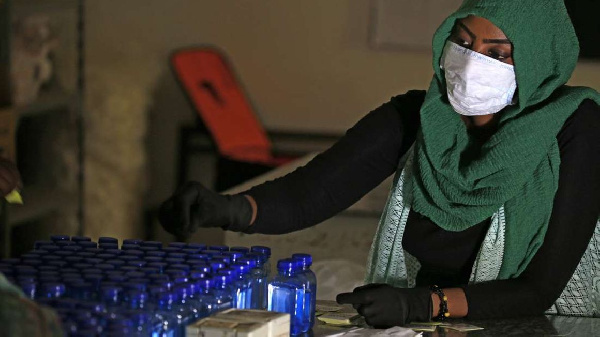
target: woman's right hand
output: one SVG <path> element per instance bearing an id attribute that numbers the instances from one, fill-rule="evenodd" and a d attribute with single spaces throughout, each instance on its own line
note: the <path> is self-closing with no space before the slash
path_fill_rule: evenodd
<path id="1" fill-rule="evenodd" d="M 187 237 L 201 227 L 216 227 L 236 231 L 242 231 L 248 227 L 252 219 L 253 209 L 248 198 L 242 195 L 222 195 L 208 189 L 198 182 L 189 182 L 180 188 L 167 200 L 161 205 L 159 213 L 159 220 L 166 231 L 176 236 Z"/>

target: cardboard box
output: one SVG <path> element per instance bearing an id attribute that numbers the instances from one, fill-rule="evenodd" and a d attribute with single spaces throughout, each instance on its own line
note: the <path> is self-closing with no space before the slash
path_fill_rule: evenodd
<path id="1" fill-rule="evenodd" d="M 268 336 L 268 326 L 269 325 L 255 322 L 241 322 L 231 319 L 215 317 L 214 316 L 205 318 L 193 324 L 186 327 L 186 336 L 189 337 L 263 337 Z"/>
<path id="2" fill-rule="evenodd" d="M 218 313 L 213 316 L 203 319 L 186 327 L 186 336 L 199 337 L 253 337 L 257 336 L 264 337 L 287 337 L 290 333 L 290 315 L 285 313 L 273 312 L 260 310 L 244 309 L 230 309 Z"/>
<path id="3" fill-rule="evenodd" d="M 233 319 L 238 321 L 257 322 L 268 325 L 269 331 L 268 337 L 278 337 L 289 336 L 290 332 L 290 315 L 286 313 L 251 309 L 230 309 L 216 314 L 216 317 Z"/>

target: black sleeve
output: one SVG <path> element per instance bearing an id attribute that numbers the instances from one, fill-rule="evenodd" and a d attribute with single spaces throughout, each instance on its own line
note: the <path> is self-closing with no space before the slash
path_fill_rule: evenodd
<path id="1" fill-rule="evenodd" d="M 587 247 L 596 225 L 600 212 L 600 119 L 600 107 L 589 99 L 582 103 L 577 111 L 568 119 L 557 137 L 560 149 L 559 185 L 555 197 L 548 229 L 542 245 L 526 269 L 517 279 L 493 281 L 464 287 L 468 303 L 468 318 L 476 319 L 515 316 L 540 315 L 555 302 L 570 279 Z"/>
<path id="2" fill-rule="evenodd" d="M 330 148 L 317 156 L 306 165 L 283 177 L 264 183 L 245 192 L 256 200 L 258 208 L 257 217 L 253 225 L 246 230 L 247 233 L 279 234 L 292 232 L 318 224 L 350 206 L 392 174 L 397 168 L 400 158 L 414 142 L 419 125 L 419 111 L 425 96 L 425 91 L 410 91 L 406 94 L 394 97 L 389 103 L 384 104 L 364 117 Z"/>

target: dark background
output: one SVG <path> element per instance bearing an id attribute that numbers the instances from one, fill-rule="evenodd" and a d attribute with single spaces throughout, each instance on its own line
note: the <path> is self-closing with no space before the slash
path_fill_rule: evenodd
<path id="1" fill-rule="evenodd" d="M 565 0 L 565 4 L 573 22 L 580 44 L 580 58 L 585 59 L 600 58 L 600 0 Z"/>

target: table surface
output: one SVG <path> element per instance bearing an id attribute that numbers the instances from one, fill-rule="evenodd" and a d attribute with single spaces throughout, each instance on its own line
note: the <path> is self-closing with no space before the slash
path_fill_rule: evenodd
<path id="1" fill-rule="evenodd" d="M 465 323 L 485 328 L 484 330 L 465 332 L 461 332 L 445 328 L 439 327 L 433 332 L 423 332 L 423 336 L 436 336 L 457 337 L 467 336 L 471 337 L 494 336 L 567 336 L 600 336 L 600 318 L 557 316 L 545 315 L 547 316 L 541 316 L 507 319 L 473 320 L 449 320 L 449 323 Z M 348 327 L 338 327 L 325 324 L 317 320 L 317 323 L 310 333 L 304 335 L 309 336 L 319 337 L 331 335 L 348 329 Z M 352 307 L 346 306 L 340 311 L 349 312 L 353 311 Z"/>

